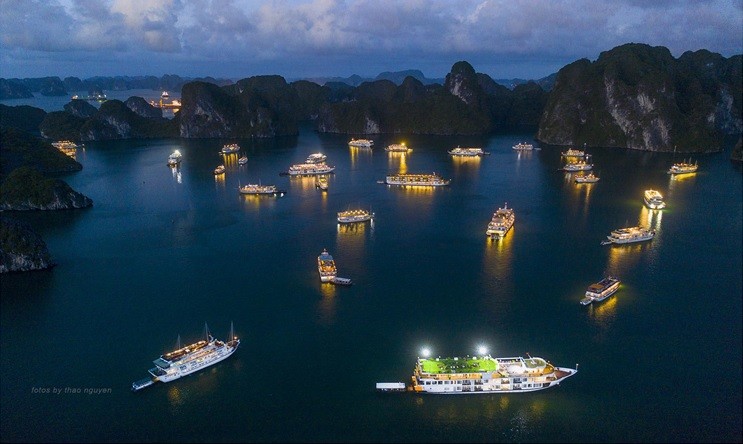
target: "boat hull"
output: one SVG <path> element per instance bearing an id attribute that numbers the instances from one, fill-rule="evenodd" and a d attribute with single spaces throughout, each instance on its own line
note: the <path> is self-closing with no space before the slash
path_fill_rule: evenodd
<path id="1" fill-rule="evenodd" d="M 217 355 L 209 359 L 199 360 L 194 360 L 187 363 L 173 363 L 173 367 L 167 370 L 164 370 L 165 374 L 153 374 L 154 378 L 154 381 L 164 382 L 164 383 L 173 381 L 180 378 L 197 372 L 220 362 L 232 355 L 236 351 L 239 346 L 239 341 L 236 341 L 236 345 L 232 347 L 224 345 L 222 350 L 214 351 Z"/>

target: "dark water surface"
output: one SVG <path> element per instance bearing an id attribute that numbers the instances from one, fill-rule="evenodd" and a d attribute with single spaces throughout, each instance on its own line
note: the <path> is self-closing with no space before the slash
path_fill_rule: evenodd
<path id="1" fill-rule="evenodd" d="M 211 173 L 223 160 L 218 151 L 227 140 L 96 141 L 77 153 L 84 170 L 62 178 L 95 202 L 91 209 L 48 213 L 12 213 L 42 234 L 57 265 L 52 271 L 2 275 L 1 435 L 3 441 L 518 442 L 563 441 L 704 442 L 741 440 L 742 281 L 743 193 L 740 167 L 729 162 L 729 152 L 698 156 L 699 172 L 679 179 L 666 174 L 673 155 L 604 149 L 591 150 L 599 183 L 578 185 L 560 167 L 560 147 L 519 154 L 510 147 L 532 133 L 514 133 L 482 138 L 378 136 L 373 150 L 348 148 L 346 136 L 321 135 L 305 129 L 298 137 L 271 141 L 238 140 L 250 161 L 242 167 L 230 156 L 223 180 Z M 450 396 L 375 393 L 375 382 L 408 382 L 421 347 L 427 346 L 440 356 L 473 354 L 481 343 L 495 356 L 538 355 L 560 366 L 579 367 L 578 374 L 557 387 L 535 393 Z M 243 344 L 232 357 L 197 374 L 132 393 L 130 383 L 145 376 L 152 360 L 172 347 L 180 334 L 184 342 L 198 340 L 206 321 L 215 337 L 225 338 L 232 320 Z M 278 173 L 320 150 L 336 168 L 326 195 L 317 190 L 312 179 L 282 177 Z M 449 187 L 424 190 L 401 189 L 375 183 L 390 172 L 438 173 L 452 180 Z M 601 240 L 614 228 L 636 224 L 650 225 L 658 231 L 654 241 L 627 246 L 600 246 Z M 516 211 L 516 226 L 501 243 L 486 240 L 484 232 L 492 213 L 506 202 Z M 598 306 L 579 305 L 587 285 L 613 273 L 623 281 L 618 293 Z M 335 257 L 340 275 L 354 280 L 351 288 L 319 283 L 315 260 L 324 247 Z M 338 227 L 336 212 L 356 207 L 373 209 L 377 220 L 354 228 Z M 243 197 L 236 191 L 240 184 L 259 182 L 288 190 L 284 197 Z M 455 160 L 445 152 L 455 146 L 482 146 L 493 154 L 477 159 Z M 661 211 L 648 211 L 641 202 L 646 188 L 659 189 L 669 206 Z M 403 140 L 414 150 L 406 156 L 386 153 L 382 147 Z M 179 171 L 166 166 L 167 156 L 176 148 L 185 155 Z"/>

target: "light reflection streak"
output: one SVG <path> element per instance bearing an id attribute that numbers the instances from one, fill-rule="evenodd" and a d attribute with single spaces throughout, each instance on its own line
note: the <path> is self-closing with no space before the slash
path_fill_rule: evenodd
<path id="1" fill-rule="evenodd" d="M 594 302 L 588 305 L 587 309 L 587 313 L 590 319 L 596 326 L 600 327 L 603 333 L 607 332 L 611 327 L 616 319 L 617 315 L 617 310 L 618 298 L 622 297 L 622 283 L 616 293 L 603 301 L 599 302 Z M 602 335 L 598 338 L 595 339 L 601 339 Z"/>
<path id="2" fill-rule="evenodd" d="M 485 286 L 488 291 L 488 298 L 485 303 L 494 313 L 509 313 L 514 292 L 513 285 L 513 240 L 516 235 L 517 228 L 515 224 L 508 232 L 504 238 L 494 239 L 484 234 L 489 220 L 484 223 L 482 231 L 484 245 L 483 278 Z"/>
<path id="3" fill-rule="evenodd" d="M 407 163 L 407 153 L 401 152 L 388 152 L 388 164 L 390 171 L 398 170 L 398 174 L 404 174 L 408 172 Z"/>
<path id="4" fill-rule="evenodd" d="M 173 178 L 175 179 L 178 184 L 182 184 L 182 177 L 180 169 L 180 166 L 174 166 L 176 167 L 171 167 L 171 170 Z"/>
<path id="5" fill-rule="evenodd" d="M 476 178 L 481 164 L 481 156 L 451 156 L 453 161 L 454 171 L 454 175 L 457 177 L 463 177 Z"/>
<path id="6" fill-rule="evenodd" d="M 336 291 L 337 293 L 336 285 L 328 282 L 321 282 L 320 287 L 321 298 L 317 305 L 320 324 L 328 326 L 335 324 L 336 310 Z"/>
<path id="7" fill-rule="evenodd" d="M 360 156 L 368 157 L 371 158 L 372 154 L 372 148 L 362 148 L 349 145 L 350 159 L 350 164 L 352 168 L 355 167 L 358 160 Z"/>

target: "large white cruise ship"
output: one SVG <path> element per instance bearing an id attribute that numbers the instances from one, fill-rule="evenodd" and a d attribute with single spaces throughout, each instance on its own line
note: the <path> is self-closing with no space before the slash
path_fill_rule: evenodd
<path id="1" fill-rule="evenodd" d="M 318 267 L 318 271 L 320 276 L 321 282 L 332 282 L 337 275 L 337 269 L 333 258 L 325 248 L 317 259 Z"/>
<path id="2" fill-rule="evenodd" d="M 485 152 L 482 148 L 474 147 L 462 147 L 457 146 L 457 147 L 452 149 L 447 152 L 452 156 L 465 157 L 472 157 L 481 156 L 489 153 Z"/>
<path id="3" fill-rule="evenodd" d="M 656 231 L 650 229 L 638 226 L 634 227 L 629 227 L 617 229 L 612 231 L 606 240 L 602 241 L 601 245 L 616 244 L 624 244 L 645 241 L 653 239 Z"/>
<path id="4" fill-rule="evenodd" d="M 491 238 L 500 239 L 504 237 L 514 224 L 515 220 L 515 214 L 513 209 L 507 207 L 507 202 L 503 208 L 499 208 L 494 214 L 486 230 L 486 235 Z"/>
<path id="5" fill-rule="evenodd" d="M 348 145 L 353 147 L 362 148 L 372 148 L 373 144 L 374 144 L 373 140 L 365 139 L 353 139 L 353 138 L 349 141 Z"/>
<path id="6" fill-rule="evenodd" d="M 327 174 L 335 170 L 335 166 L 330 166 L 324 163 L 305 163 L 301 164 L 296 164 L 289 167 L 288 171 L 282 174 L 286 175 L 295 176 L 312 175 L 323 174 Z"/>
<path id="7" fill-rule="evenodd" d="M 451 179 L 444 179 L 435 173 L 433 174 L 421 174 L 399 173 L 401 174 L 387 175 L 384 183 L 389 185 L 408 186 L 419 186 L 423 187 L 434 186 L 444 186 L 449 185 Z"/>
<path id="8" fill-rule="evenodd" d="M 496 358 L 485 356 L 442 358 L 418 358 L 412 378 L 411 390 L 417 393 L 446 394 L 520 393 L 541 390 L 558 385 L 565 379 L 576 374 L 578 369 L 556 367 L 541 357 L 510 357 Z"/>
<path id="9" fill-rule="evenodd" d="M 206 338 L 184 347 L 177 346 L 176 350 L 162 355 L 154 361 L 155 367 L 149 370 L 152 377 L 132 383 L 132 390 L 137 391 L 156 382 L 170 382 L 203 369 L 224 360 L 236 351 L 241 341 L 234 334 L 231 326 L 230 339 L 225 342 L 213 338 L 206 327 Z"/>
<path id="10" fill-rule="evenodd" d="M 337 219 L 339 223 L 349 223 L 364 222 L 372 220 L 374 217 L 374 213 L 363 209 L 357 209 L 353 210 L 349 210 L 343 211 L 337 213 Z"/>
<path id="11" fill-rule="evenodd" d="M 392 144 L 388 145 L 385 149 L 385 151 L 392 152 L 401 152 L 405 153 L 409 151 L 411 151 L 411 149 L 407 147 L 405 143 L 403 142 L 404 143 L 396 144 Z"/>

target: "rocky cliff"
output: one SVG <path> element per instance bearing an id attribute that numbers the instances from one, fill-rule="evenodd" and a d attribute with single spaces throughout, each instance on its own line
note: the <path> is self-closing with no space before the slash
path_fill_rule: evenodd
<path id="1" fill-rule="evenodd" d="M 560 70 L 540 120 L 537 138 L 544 143 L 559 145 L 580 145 L 614 147 L 653 151 L 708 152 L 721 151 L 725 134 L 740 133 L 743 123 L 741 119 L 741 56 L 727 58 L 706 51 L 688 52 L 676 60 L 665 47 L 653 47 L 641 44 L 627 44 L 602 53 L 595 63 L 582 59 L 568 65 Z"/>
<path id="2" fill-rule="evenodd" d="M 21 167 L 12 171 L 0 186 L 0 210 L 24 211 L 29 210 L 55 210 L 85 208 L 93 205 L 92 200 L 86 196 L 73 190 L 70 186 L 60 179 L 47 178 L 33 168 L 27 167 Z"/>
<path id="3" fill-rule="evenodd" d="M 0 216 L 0 273 L 48 269 L 53 266 L 48 248 L 43 240 L 26 224 L 12 218 Z"/>
<path id="4" fill-rule="evenodd" d="M 53 147 L 50 143 L 23 131 L 13 128 L 0 128 L 0 139 L 2 143 L 2 155 L 0 155 L 0 182 L 12 171 L 20 167 L 30 167 L 43 173 L 62 173 L 79 171 L 83 168 L 80 163 Z"/>

